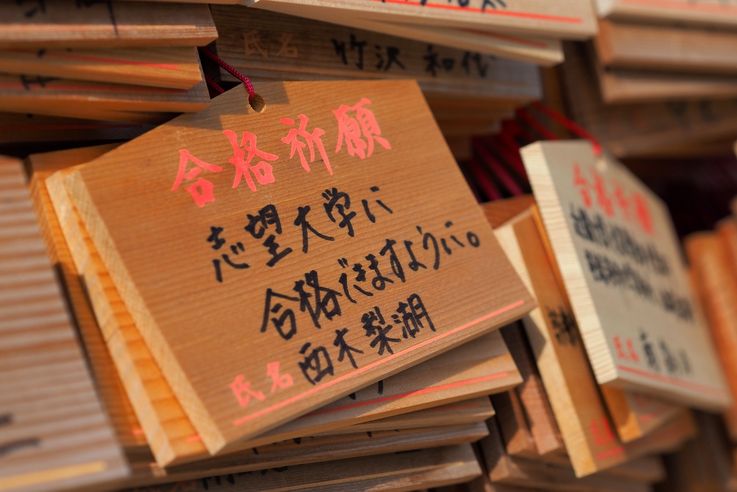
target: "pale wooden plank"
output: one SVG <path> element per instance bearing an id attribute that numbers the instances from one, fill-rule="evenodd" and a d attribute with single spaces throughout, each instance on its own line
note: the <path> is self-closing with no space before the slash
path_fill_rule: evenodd
<path id="1" fill-rule="evenodd" d="M 21 75 L 53 77 L 68 79 L 180 89 L 188 89 L 203 80 L 196 48 L 190 47 L 131 49 L 116 49 L 102 50 L 98 49 L 38 50 L 10 50 L 0 51 L 0 72 Z"/>
<path id="2" fill-rule="evenodd" d="M 188 112 L 201 110 L 207 106 L 210 100 L 206 85 L 203 80 L 187 90 L 156 87 L 150 87 L 82 81 L 77 81 L 45 77 L 0 75 L 0 105 L 7 111 L 46 114 L 54 110 L 61 111 L 66 110 L 70 116 L 76 111 L 81 114 L 86 111 L 93 112 L 96 119 L 109 118 L 117 112 L 121 114 L 141 112 Z"/>
<path id="3" fill-rule="evenodd" d="M 519 33 L 535 36 L 582 39 L 594 34 L 596 28 L 592 5 L 587 2 L 570 1 L 556 6 L 520 0 L 512 2 L 494 2 L 487 0 L 472 0 L 464 4 L 448 4 L 445 0 L 385 1 L 344 0 L 253 0 L 252 3 L 266 7 L 270 5 L 293 5 L 318 7 L 332 10 L 334 17 L 342 16 L 347 17 L 358 15 L 368 19 L 383 20 L 393 19 L 405 22 L 412 22 L 432 26 L 446 26 Z"/>
<path id="4" fill-rule="evenodd" d="M 37 3 L 1 2 L 0 7 L 0 49 L 89 47 L 91 42 L 96 47 L 199 46 L 208 44 L 217 38 L 217 32 L 206 5 L 160 5 L 141 2 L 84 3 L 73 0 L 56 0 Z"/>
<path id="5" fill-rule="evenodd" d="M 729 401 L 722 371 L 715 359 L 713 344 L 705 329 L 702 315 L 689 284 L 687 273 L 667 208 L 659 198 L 622 165 L 606 154 L 598 156 L 588 141 L 565 141 L 533 144 L 522 149 L 522 155 L 558 265 L 576 317 L 587 354 L 598 382 L 644 392 L 690 405 L 723 410 Z M 620 234 L 628 245 L 610 240 L 611 234 Z"/>
<path id="6" fill-rule="evenodd" d="M 465 482 L 479 475 L 481 471 L 472 449 L 468 444 L 455 446 L 375 456 L 369 459 L 357 458 L 318 464 L 290 466 L 253 473 L 242 473 L 219 476 L 168 485 L 142 489 L 148 491 L 175 492 L 183 489 L 194 491 L 225 491 L 237 488 L 244 490 L 275 491 L 291 490 L 336 492 L 350 488 L 364 490 L 390 490 L 394 491 L 413 490 L 424 487 L 436 487 L 453 483 Z"/>
<path id="7" fill-rule="evenodd" d="M 36 328 L 46 323 L 43 314 L 26 312 L 20 319 L 0 308 L 0 336 L 3 340 L 0 370 L 0 405 L 3 409 L 0 419 L 4 451 L 0 459 L 0 490 L 24 490 L 73 489 L 121 480 L 129 473 L 107 418 L 101 406 L 64 306 L 60 290 L 51 272 L 51 267 L 36 220 L 23 214 L 17 221 L 34 227 L 24 239 L 0 236 L 0 250 L 11 252 L 0 256 L 0 277 L 6 279 L 15 260 L 31 257 L 42 259 L 49 275 L 29 289 L 19 289 L 23 296 L 13 296 L 18 306 L 38 297 L 35 292 L 42 291 L 47 313 L 57 315 L 58 320 L 43 330 Z M 21 163 L 10 158 L 1 158 L 0 165 L 6 183 L 0 201 L 7 203 L 20 203 L 32 208 Z M 28 246 L 17 254 L 3 247 L 11 241 Z M 0 298 L 10 291 L 19 291 L 15 285 L 0 285 Z M 3 219 L 11 219 L 16 213 L 10 209 L 0 212 Z M 24 282 L 22 271 L 10 274 Z M 17 323 L 24 319 L 23 328 Z"/>
<path id="8" fill-rule="evenodd" d="M 213 16 L 218 26 L 220 35 L 217 45 L 219 54 L 237 68 L 252 75 L 268 72 L 289 74 L 287 78 L 326 76 L 338 78 L 416 78 L 426 92 L 446 94 L 473 94 L 477 97 L 524 102 L 542 97 L 536 65 L 405 39 L 400 37 L 255 9 L 232 7 L 213 7 Z"/>
<path id="9" fill-rule="evenodd" d="M 331 10 L 284 4 L 266 4 L 264 9 L 320 21 L 372 31 L 433 44 L 486 54 L 490 54 L 504 58 L 531 62 L 546 66 L 554 65 L 563 61 L 563 55 L 560 41 L 523 35 L 440 26 L 426 26 L 414 23 L 397 21 L 391 18 L 379 21 L 358 16 L 333 16 Z"/>
<path id="10" fill-rule="evenodd" d="M 597 55 L 604 65 L 613 67 L 678 72 L 733 74 L 737 71 L 737 33 L 711 27 L 688 26 L 673 24 L 645 24 L 634 22 L 600 20 L 598 33 L 594 43 Z"/>

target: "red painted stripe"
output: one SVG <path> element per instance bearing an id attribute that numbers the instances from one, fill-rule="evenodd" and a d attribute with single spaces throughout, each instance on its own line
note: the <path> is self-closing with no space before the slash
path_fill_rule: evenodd
<path id="1" fill-rule="evenodd" d="M 629 372 L 647 378 L 664 382 L 676 386 L 695 389 L 701 391 L 705 391 L 716 394 L 718 393 L 722 393 L 722 390 L 714 387 L 701 384 L 666 375 L 656 374 L 646 370 L 625 366 L 618 363 L 617 368 L 623 371 Z"/>
<path id="2" fill-rule="evenodd" d="M 360 401 L 334 407 L 320 409 L 309 414 L 310 415 L 317 415 L 334 413 L 375 404 L 398 400 L 408 397 L 418 396 L 461 387 L 503 378 L 509 376 L 509 372 L 506 371 L 467 379 L 441 385 L 431 386 L 412 391 L 379 397 L 368 400 Z"/>
<path id="3" fill-rule="evenodd" d="M 174 64 L 158 63 L 154 63 L 145 61 L 133 60 L 110 57 L 105 57 L 93 55 L 88 55 L 76 53 L 52 52 L 47 52 L 45 56 L 69 59 L 73 59 L 101 63 L 108 63 L 138 66 L 144 66 L 163 70 L 176 71 L 180 71 L 180 67 Z"/>

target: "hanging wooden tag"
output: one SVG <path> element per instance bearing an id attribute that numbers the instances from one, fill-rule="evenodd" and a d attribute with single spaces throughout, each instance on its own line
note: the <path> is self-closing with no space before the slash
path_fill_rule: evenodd
<path id="1" fill-rule="evenodd" d="M 416 84 L 408 81 L 263 83 L 257 88 L 268 104 L 264 113 L 251 112 L 240 86 L 215 99 L 207 111 L 178 118 L 72 172 L 66 182 L 76 206 L 122 298 L 159 366 L 210 452 L 218 452 L 240 440 L 251 437 L 520 317 L 534 304 L 502 252 L 445 145 Z"/>
<path id="2" fill-rule="evenodd" d="M 522 149 L 522 155 L 584 343 L 597 380 L 601 384 L 645 391 L 694 406 L 724 409 L 729 402 L 723 374 L 716 360 L 713 346 L 692 292 L 667 209 L 660 199 L 624 167 L 609 156 L 597 157 L 590 143 L 583 141 L 539 142 Z"/>

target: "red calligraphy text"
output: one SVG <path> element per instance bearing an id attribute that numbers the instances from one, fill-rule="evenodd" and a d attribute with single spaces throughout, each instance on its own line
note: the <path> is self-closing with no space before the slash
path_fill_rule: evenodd
<path id="1" fill-rule="evenodd" d="M 267 375 L 271 378 L 272 382 L 270 393 L 273 393 L 281 389 L 285 389 L 291 387 L 293 384 L 293 379 L 291 375 L 287 373 L 280 373 L 280 362 L 277 361 L 267 363 Z"/>
<path id="2" fill-rule="evenodd" d="M 372 104 L 368 98 L 362 98 L 359 102 L 351 106 L 343 105 L 333 112 L 337 120 L 339 133 L 336 148 L 336 153 L 340 151 L 344 144 L 349 155 L 363 159 L 373 156 L 376 142 L 386 150 L 392 149 L 389 141 L 381 136 L 381 130 L 378 122 L 373 112 L 365 106 Z"/>
<path id="3" fill-rule="evenodd" d="M 223 170 L 222 167 L 206 162 L 194 156 L 186 149 L 180 149 L 178 171 L 173 185 L 170 191 L 176 191 L 184 181 L 191 182 L 184 188 L 191 196 L 197 206 L 202 208 L 206 204 L 215 200 L 213 183 L 200 175 L 204 172 L 219 172 Z M 189 170 L 187 169 L 190 162 L 194 164 Z"/>
<path id="4" fill-rule="evenodd" d="M 256 135 L 247 131 L 242 132 L 240 144 L 238 141 L 236 133 L 231 130 L 224 130 L 223 133 L 228 139 L 233 151 L 233 154 L 229 161 L 235 168 L 236 172 L 232 187 L 236 188 L 240 185 L 241 180 L 245 180 L 248 186 L 251 191 L 256 191 L 256 182 L 260 185 L 267 185 L 275 182 L 272 165 L 270 163 L 278 159 L 278 156 L 258 149 Z M 255 159 L 256 163 L 252 163 Z"/>
<path id="5" fill-rule="evenodd" d="M 280 140 L 290 146 L 290 160 L 296 153 L 299 157 L 301 166 L 307 172 L 311 171 L 310 164 L 314 163 L 316 158 L 316 149 L 319 156 L 331 176 L 333 171 L 322 141 L 325 131 L 321 128 L 316 127 L 310 131 L 306 130 L 310 119 L 304 114 L 299 114 L 297 126 L 295 120 L 291 118 L 285 117 L 280 120 L 282 124 L 291 127 L 286 136 Z M 308 155 L 305 155 L 305 150 L 307 150 Z"/>
<path id="6" fill-rule="evenodd" d="M 238 374 L 230 385 L 230 388 L 241 407 L 248 407 L 252 398 L 261 401 L 266 400 L 263 392 L 251 388 L 251 383 L 245 380 L 245 376 L 242 374 Z"/>

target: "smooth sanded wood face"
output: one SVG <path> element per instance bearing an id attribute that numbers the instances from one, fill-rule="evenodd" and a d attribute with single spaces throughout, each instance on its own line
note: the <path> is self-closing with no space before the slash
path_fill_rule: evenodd
<path id="1" fill-rule="evenodd" d="M 472 93 L 475 97 L 521 102 L 542 97 L 537 65 L 477 53 L 405 39 L 380 33 L 256 9 L 247 9 L 237 6 L 213 8 L 213 16 L 219 28 L 218 53 L 231 64 L 251 75 L 283 73 L 289 78 L 302 78 L 313 79 L 318 76 L 333 78 L 397 78 L 418 80 L 425 93 L 465 96 Z"/>
<path id="2" fill-rule="evenodd" d="M 575 0 L 556 5 L 522 0 L 513 0 L 501 2 L 497 0 L 471 0 L 467 2 L 454 2 L 450 3 L 445 0 L 392 0 L 388 1 L 376 0 L 249 0 L 249 2 L 266 8 L 270 5 L 296 5 L 308 7 L 320 7 L 332 10 L 334 15 L 349 16 L 359 15 L 368 19 L 412 22 L 432 26 L 436 25 L 509 32 L 523 33 L 535 36 L 581 39 L 595 34 L 595 19 L 592 4 Z"/>
<path id="3" fill-rule="evenodd" d="M 593 370 L 599 383 L 625 386 L 694 405 L 710 408 L 725 408 L 729 401 L 721 369 L 715 359 L 714 349 L 692 292 L 670 218 L 664 204 L 632 174 L 610 157 L 595 155 L 591 144 L 581 141 L 537 143 L 523 148 L 522 155 L 540 210 Z"/>
<path id="4" fill-rule="evenodd" d="M 440 136 L 415 83 L 382 81 L 378 82 L 261 83 L 258 89 L 268 107 L 262 115 L 249 110 L 241 87 L 216 98 L 209 109 L 196 115 L 180 117 L 84 166 L 70 175 L 67 185 L 117 288 L 168 382 L 211 452 L 258 434 L 393 373 L 478 336 L 528 311 L 532 303 L 487 226 Z M 432 204 L 409 192 L 412 188 L 434 198 Z"/>
<path id="5" fill-rule="evenodd" d="M 203 80 L 196 48 L 190 47 L 173 48 L 117 49 L 101 50 L 88 49 L 46 50 L 17 50 L 0 52 L 0 69 L 3 73 L 34 76 L 56 77 L 75 80 L 82 80 L 181 89 L 188 89 Z"/>
<path id="6" fill-rule="evenodd" d="M 123 479 L 128 472 L 112 428 L 100 404 L 59 288 L 37 223 L 21 163 L 15 159 L 1 158 L 0 163 L 0 220 L 3 224 L 0 234 L 0 343 L 2 350 L 0 362 L 0 491 L 75 489 Z"/>

